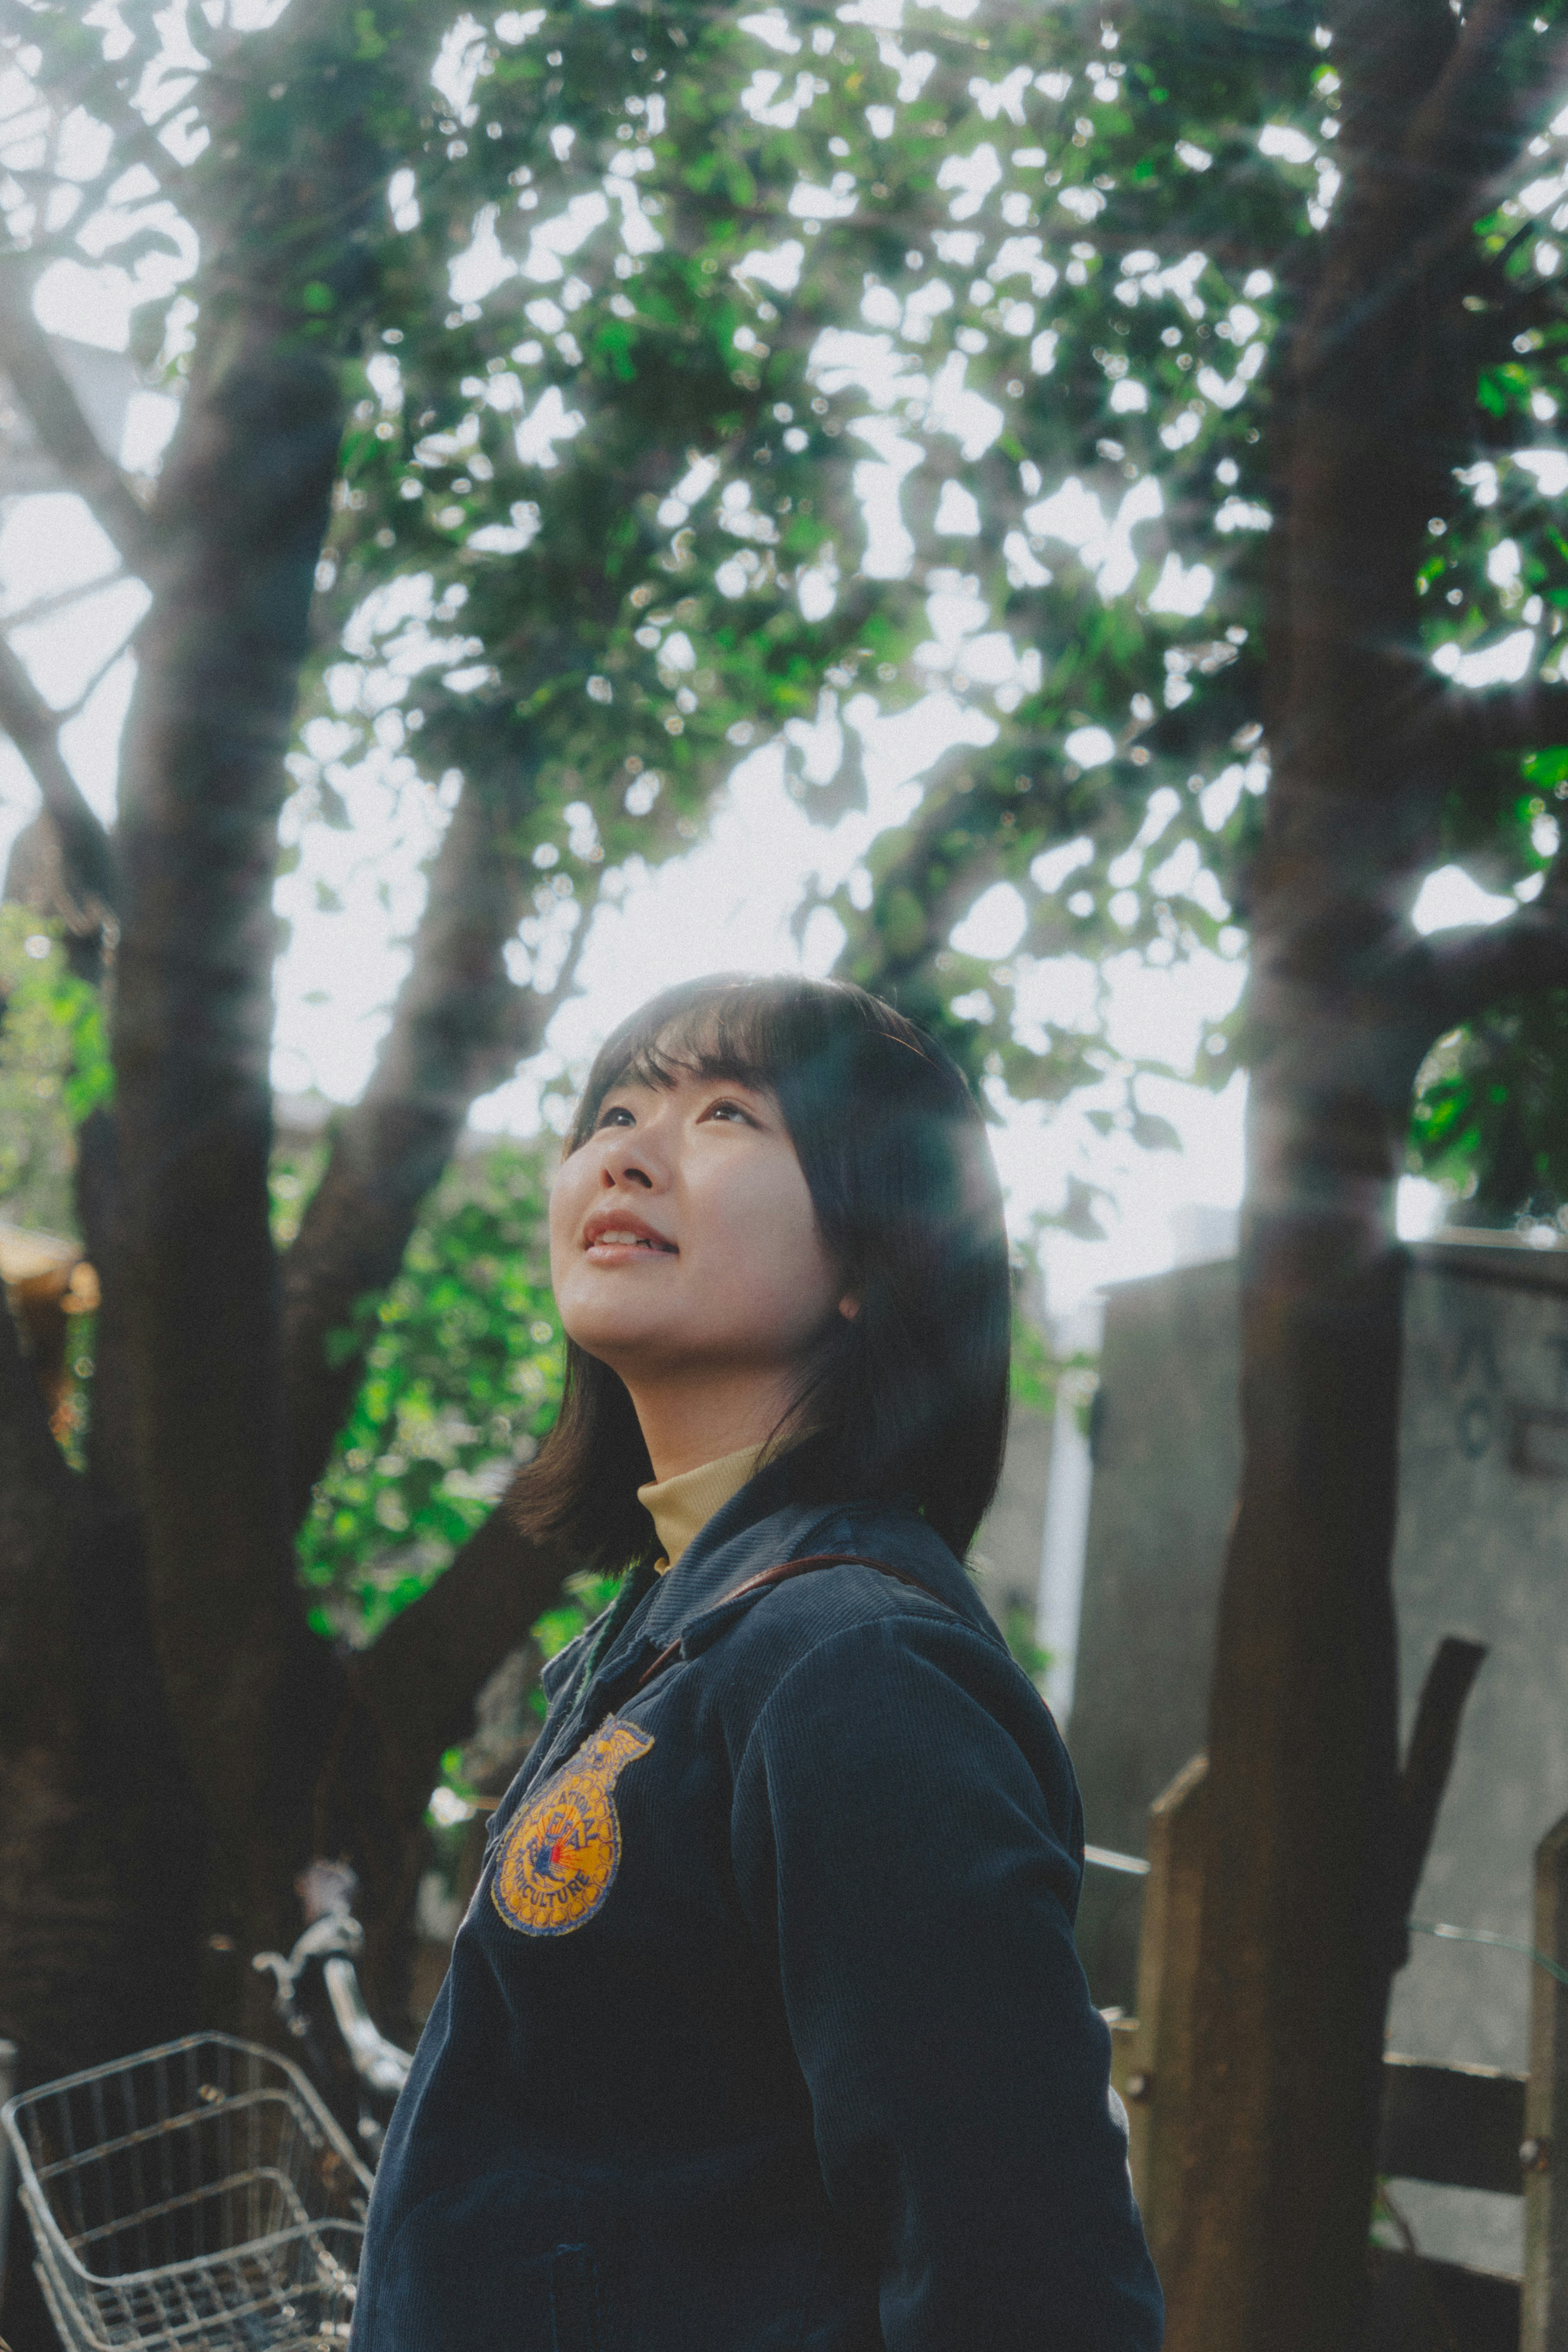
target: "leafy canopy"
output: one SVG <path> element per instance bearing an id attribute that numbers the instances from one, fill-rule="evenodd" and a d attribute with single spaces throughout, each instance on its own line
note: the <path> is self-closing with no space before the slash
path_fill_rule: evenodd
<path id="1" fill-rule="evenodd" d="M 1260 664 L 1277 419 L 1272 383 L 1339 189 L 1334 28 L 1310 11 L 1227 5 L 1012 10 L 866 0 L 734 14 L 606 5 L 449 14 L 423 5 L 292 7 L 261 33 L 217 37 L 183 16 L 184 73 L 169 70 L 164 12 L 131 5 L 85 19 L 42 0 L 14 54 L 52 104 L 56 146 L 13 168 L 6 217 L 30 268 L 114 250 L 154 289 L 135 313 L 135 347 L 176 391 L 190 360 L 190 287 L 214 302 L 183 224 L 271 269 L 287 331 L 334 356 L 350 411 L 290 823 L 303 874 L 368 775 L 439 812 L 462 777 L 496 798 L 538 877 L 513 962 L 522 982 L 558 986 L 598 891 L 691 837 L 735 753 L 775 741 L 796 789 L 825 821 L 865 806 L 867 856 L 831 895 L 851 970 L 941 1027 L 978 1073 L 1157 1144 L 1172 1139 L 1137 1091 L 1157 1062 L 1118 1051 L 1103 1034 L 1103 977 L 1124 956 L 1162 970 L 1217 954 L 1197 1062 L 1217 1082 L 1233 1066 L 1247 863 L 1269 774 Z M 1474 245 L 1474 283 L 1452 358 L 1472 422 L 1420 573 L 1423 656 L 1462 683 L 1554 667 L 1565 593 L 1558 435 L 1560 133 L 1548 130 Z M 1497 757 L 1447 813 L 1445 848 L 1497 889 L 1528 893 L 1554 853 L 1560 782 Z M 258 199 L 350 128 L 365 147 L 366 208 L 354 226 Z M 1529 97 L 1558 14 L 1552 5 L 1512 34 L 1509 68 Z M 95 168 L 62 162 L 68 99 L 109 132 Z"/>

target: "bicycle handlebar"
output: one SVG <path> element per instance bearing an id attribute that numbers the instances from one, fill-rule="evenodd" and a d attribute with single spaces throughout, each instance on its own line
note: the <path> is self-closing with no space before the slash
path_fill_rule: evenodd
<path id="1" fill-rule="evenodd" d="M 370 2017 L 351 1960 L 341 1957 L 329 1957 L 323 1964 L 323 1979 L 333 2016 L 358 2076 L 373 2091 L 395 2096 L 406 2084 L 412 2065 L 412 2054 L 384 2038 Z"/>
<path id="2" fill-rule="evenodd" d="M 310 1922 L 286 1957 L 273 1950 L 255 1954 L 252 1968 L 275 1979 L 275 2008 L 292 2033 L 302 2040 L 310 2035 L 310 2023 L 296 2000 L 301 1978 L 312 1962 L 320 1962 L 329 2007 L 355 2075 L 366 2088 L 383 2098 L 395 2097 L 407 2081 L 413 2055 L 383 2036 L 368 2012 L 353 1963 L 364 1945 L 363 1929 L 347 1907 L 332 1907 Z"/>

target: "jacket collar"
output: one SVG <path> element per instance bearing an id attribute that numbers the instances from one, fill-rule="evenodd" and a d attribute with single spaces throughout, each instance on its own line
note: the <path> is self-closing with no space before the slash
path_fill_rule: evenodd
<path id="1" fill-rule="evenodd" d="M 800 1551 L 800 1534 L 838 1514 L 821 1506 L 803 1507 L 794 1498 L 795 1466 L 788 1455 L 763 1469 L 737 1492 L 699 1532 L 675 1566 L 658 1579 L 631 1612 L 594 1671 L 596 1685 L 612 1664 L 617 1675 L 634 1657 L 638 1664 L 679 1636 L 690 1621 L 710 1610 L 727 1590 L 760 1567 Z M 540 1683 L 550 1704 L 571 1685 L 615 1601 L 541 1668 Z"/>
<path id="2" fill-rule="evenodd" d="M 895 1500 L 855 1506 L 800 1499 L 799 1465 L 789 1455 L 758 1473 L 719 1510 L 630 1618 L 596 1667 L 590 1687 L 613 1705 L 653 1657 L 678 1641 L 687 1655 L 704 1647 L 730 1620 L 729 1597 L 758 1572 L 779 1562 L 821 1551 L 881 1553 L 887 1547 L 931 1592 L 977 1630 L 1001 1642 L 963 1568 L 947 1546 L 908 1507 Z M 742 1612 L 756 1595 L 735 1603 Z"/>
<path id="3" fill-rule="evenodd" d="M 678 1641 L 687 1656 L 703 1648 L 755 1595 L 727 1604 L 736 1589 L 766 1567 L 818 1551 L 852 1551 L 862 1546 L 874 1556 L 891 1542 L 903 1563 L 957 1614 L 999 1646 L 1005 1646 L 955 1555 L 907 1505 L 894 1501 L 856 1505 L 802 1500 L 800 1457 L 790 1454 L 762 1470 L 717 1511 L 681 1558 L 632 1608 L 553 1732 L 538 1742 L 492 1820 L 491 1842 L 500 1833 L 523 1790 L 549 1771 L 631 1691 L 654 1656 Z M 602 1616 L 549 1664 L 547 1692 L 553 1701 L 564 1693 L 568 1672 L 578 1672 L 591 1639 L 602 1624 Z"/>
<path id="4" fill-rule="evenodd" d="M 787 1455 L 758 1472 L 722 1507 L 698 1533 L 674 1567 L 664 1574 L 601 1659 L 599 1672 L 619 1675 L 634 1654 L 652 1654 L 681 1636 L 693 1621 L 709 1612 L 729 1590 L 760 1568 L 799 1553 L 809 1532 L 842 1516 L 838 1507 L 799 1501 L 797 1465 Z"/>

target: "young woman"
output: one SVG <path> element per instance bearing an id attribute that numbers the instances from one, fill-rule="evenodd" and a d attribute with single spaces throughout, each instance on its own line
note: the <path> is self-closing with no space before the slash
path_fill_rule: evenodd
<path id="1" fill-rule="evenodd" d="M 1124 2126 L 1108 2091 L 1109 2034 L 1092 2005 L 1072 1945 L 1082 1830 L 1072 1771 L 1049 1715 L 974 1595 L 960 1561 L 996 1482 L 1005 1427 L 1010 1296 L 999 1195 L 981 1119 L 958 1071 L 910 1022 L 852 986 L 725 978 L 668 992 L 612 1037 L 592 1070 L 551 1201 L 552 1275 L 570 1347 L 561 1418 L 512 1501 L 528 1531 L 572 1557 L 628 1564 L 616 1602 L 545 1671 L 549 1711 L 538 1742 L 495 1817 L 484 1871 L 389 2134 L 367 2231 L 352 2352 L 1155 2352 L 1162 2303 L 1130 2190 Z"/>

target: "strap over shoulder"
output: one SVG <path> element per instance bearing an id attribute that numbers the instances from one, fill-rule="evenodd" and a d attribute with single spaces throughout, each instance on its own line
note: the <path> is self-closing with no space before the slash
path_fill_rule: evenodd
<path id="1" fill-rule="evenodd" d="M 716 1607 L 759 1593 L 796 1577 L 841 1564 L 864 1566 L 919 1592 L 953 1615 L 951 1605 L 919 1580 L 897 1566 L 870 1556 L 841 1552 L 831 1552 L 788 1559 L 755 1573 L 722 1597 Z M 628 1694 L 634 1696 L 682 1654 L 682 1641 L 679 1637 L 655 1655 Z"/>

